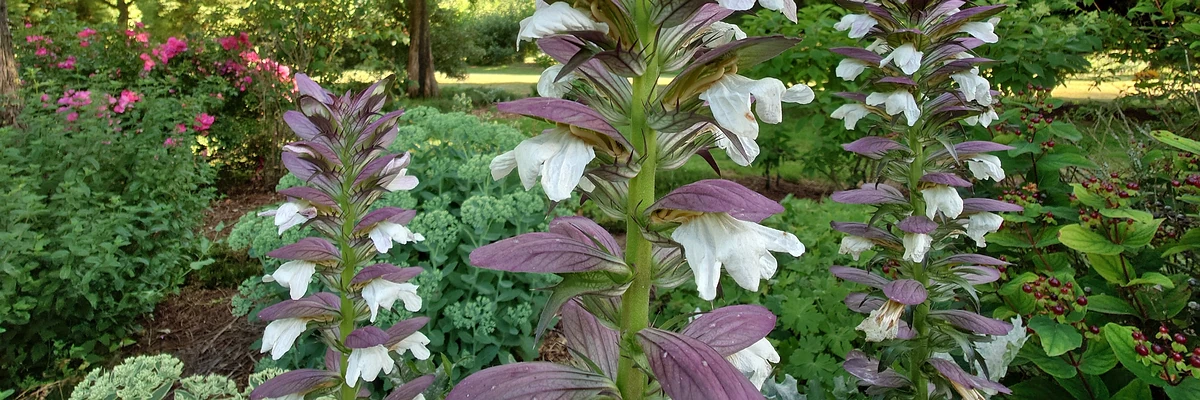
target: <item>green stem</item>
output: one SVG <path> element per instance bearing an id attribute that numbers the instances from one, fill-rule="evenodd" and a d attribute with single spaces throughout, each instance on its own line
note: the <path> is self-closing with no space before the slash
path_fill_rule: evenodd
<path id="1" fill-rule="evenodd" d="M 926 320 L 930 310 L 928 303 L 923 303 L 915 307 L 913 322 L 917 345 L 910 354 L 910 379 L 914 384 L 916 400 L 929 400 L 929 394 L 927 388 L 927 380 L 922 368 L 930 356 L 928 346 L 928 338 L 929 328 Z"/>
<path id="2" fill-rule="evenodd" d="M 345 172 L 341 190 L 336 199 L 342 214 L 343 221 L 340 234 L 335 238 L 336 244 L 342 257 L 340 264 L 341 272 L 338 290 L 338 294 L 341 299 L 340 309 L 341 319 L 338 332 L 339 341 L 344 345 L 346 338 L 356 327 L 357 314 L 353 302 L 350 298 L 351 289 L 350 284 L 357 270 L 358 258 L 352 244 L 354 230 L 360 218 L 359 209 L 352 199 L 353 181 L 358 172 L 353 167 Z M 342 383 L 338 397 L 343 400 L 355 400 L 359 397 L 357 387 L 351 387 Z M 340 370 L 344 381 L 348 365 L 348 353 L 342 353 L 340 361 Z M 346 154 L 340 154 L 344 165 L 349 165 L 350 156 Z"/>
<path id="3" fill-rule="evenodd" d="M 646 105 L 655 99 L 655 89 L 660 73 L 660 65 L 656 52 L 655 27 L 650 18 L 650 5 L 648 1 L 637 1 L 631 11 L 636 24 L 640 45 L 645 47 L 649 56 L 645 73 L 633 79 L 633 90 L 630 108 L 631 142 L 635 148 L 637 159 L 641 161 L 640 172 L 630 181 L 626 210 L 626 226 L 627 232 L 625 261 L 633 271 L 633 280 L 622 298 L 620 324 L 623 336 L 632 339 L 635 334 L 649 325 L 649 304 L 652 281 L 652 245 L 642 234 L 641 216 L 645 209 L 655 201 L 655 181 L 657 165 L 657 153 L 656 132 L 647 126 Z M 622 354 L 619 363 L 617 385 L 624 400 L 639 400 L 645 397 L 647 380 L 645 374 L 635 366 L 632 354 Z"/>

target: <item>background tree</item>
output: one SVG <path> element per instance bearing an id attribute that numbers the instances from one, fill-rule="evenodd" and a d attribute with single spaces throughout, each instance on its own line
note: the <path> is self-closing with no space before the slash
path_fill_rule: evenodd
<path id="1" fill-rule="evenodd" d="M 7 0 L 0 0 L 0 14 L 3 18 L 4 23 L 0 25 L 0 126 L 5 126 L 14 123 L 18 107 L 19 96 L 18 92 L 20 82 L 14 52 L 12 36 L 8 24 L 8 9 Z"/>
<path id="2" fill-rule="evenodd" d="M 407 67 L 408 83 L 407 93 L 409 97 L 416 98 L 437 97 L 438 89 L 433 60 L 430 21 L 431 9 L 436 9 L 436 2 L 431 6 L 429 0 L 408 0 L 407 4 L 409 15 L 409 28 L 410 42 Z"/>

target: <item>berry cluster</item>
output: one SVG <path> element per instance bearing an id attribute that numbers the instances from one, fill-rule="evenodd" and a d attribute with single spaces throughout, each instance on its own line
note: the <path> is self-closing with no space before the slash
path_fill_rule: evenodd
<path id="1" fill-rule="evenodd" d="M 1084 312 L 1088 303 L 1087 298 L 1083 290 L 1079 290 L 1074 283 L 1069 281 L 1065 282 L 1056 277 L 1041 275 L 1036 280 L 1022 284 L 1022 291 L 1033 296 L 1038 306 L 1034 313 L 1049 316 L 1056 319 L 1060 322 L 1067 323 L 1071 320 L 1077 320 L 1071 324 L 1082 330 L 1088 330 L 1086 324 L 1078 320 L 1082 318 L 1068 318 L 1068 314 L 1072 311 Z"/>
<path id="2" fill-rule="evenodd" d="M 1018 188 L 1003 190 L 1001 194 L 996 199 L 1003 201 L 1023 206 L 1027 206 L 1031 204 L 1040 204 L 1047 199 L 1047 193 L 1040 191 L 1036 183 L 1030 182 Z"/>
<path id="3" fill-rule="evenodd" d="M 1105 201 L 1109 208 L 1117 208 L 1129 205 L 1129 199 L 1133 198 L 1139 195 L 1142 186 L 1136 181 L 1124 177 L 1120 174 L 1114 172 L 1109 174 L 1108 178 L 1092 176 L 1084 180 L 1080 183 L 1089 193 L 1099 197 Z M 1072 194 L 1072 200 L 1076 199 L 1075 194 Z"/>
<path id="4" fill-rule="evenodd" d="M 1161 366 L 1160 378 L 1175 383 L 1188 376 L 1200 376 L 1200 345 L 1188 351 L 1188 336 L 1180 332 L 1173 333 L 1167 326 L 1162 325 L 1152 339 L 1140 331 L 1136 330 L 1132 333 L 1132 337 L 1136 343 L 1134 350 L 1140 357 L 1143 364 L 1150 366 Z"/>

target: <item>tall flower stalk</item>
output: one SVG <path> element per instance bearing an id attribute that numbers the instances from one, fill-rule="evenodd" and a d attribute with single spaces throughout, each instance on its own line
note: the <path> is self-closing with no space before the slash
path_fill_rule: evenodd
<path id="1" fill-rule="evenodd" d="M 660 197 L 655 191 L 656 173 L 678 167 L 697 154 L 711 161 L 710 149 L 723 149 L 733 161 L 746 166 L 757 156 L 759 122 L 780 123 L 783 102 L 808 103 L 814 93 L 804 85 L 788 86 L 775 78 L 751 79 L 737 73 L 795 46 L 797 40 L 777 36 L 749 38 L 737 27 L 720 21 L 736 10 L 750 9 L 755 1 L 653 0 L 539 1 L 534 15 L 522 21 L 518 40 L 536 40 L 541 49 L 560 63 L 544 71 L 538 86 L 540 97 L 499 104 L 500 110 L 550 121 L 556 125 L 492 161 L 493 176 L 500 180 L 515 170 L 527 189 L 540 184 L 551 201 L 564 201 L 577 191 L 610 216 L 624 220 L 627 234 L 624 248 L 597 224 L 583 217 L 558 218 L 550 223 L 548 231 L 521 235 L 478 248 L 470 256 L 474 266 L 505 271 L 554 273 L 561 277 L 541 315 L 537 332 L 539 337 L 561 311 L 561 326 L 576 361 L 575 367 L 548 363 L 518 363 L 488 369 L 466 378 L 447 396 L 451 399 L 509 399 L 605 396 L 632 400 L 665 395 L 677 399 L 724 398 L 761 398 L 758 389 L 778 356 L 766 338 L 776 318 L 760 306 L 732 306 L 711 311 L 687 325 L 651 326 L 650 296 L 694 279 L 702 299 L 715 299 L 722 269 L 739 285 L 753 291 L 776 271 L 775 251 L 799 257 L 805 248 L 793 235 L 758 225 L 763 218 L 783 211 L 781 205 L 731 181 L 707 180 L 686 185 Z M 781 11 L 795 22 L 794 1 L 761 1 L 764 7 Z M 678 74 L 665 88 L 657 84 L 666 72 Z"/>
<path id="2" fill-rule="evenodd" d="M 1012 149 L 993 142 L 963 141 L 960 124 L 987 126 L 997 116 L 992 107 L 996 94 L 977 66 L 991 61 L 971 54 L 976 47 L 999 40 L 993 32 L 1003 5 L 969 7 L 959 0 L 884 0 L 877 2 L 840 1 L 850 12 L 835 28 L 849 31 L 849 36 L 873 41 L 865 48 L 837 48 L 831 50 L 846 57 L 836 69 L 842 79 L 867 81 L 864 92 L 838 94 L 851 101 L 834 112 L 833 117 L 844 120 L 847 130 L 863 125 L 878 136 L 867 136 L 843 147 L 871 160 L 875 166 L 869 182 L 858 189 L 834 193 L 835 202 L 870 205 L 875 209 L 868 224 L 833 222 L 833 228 L 846 234 L 840 250 L 856 259 L 867 250 L 878 249 L 866 269 L 832 266 L 833 275 L 874 289 L 868 293 L 852 293 L 845 302 L 854 311 L 870 314 L 856 329 L 863 331 L 877 354 L 903 354 L 886 365 L 864 352 L 854 351 L 847 358 L 844 368 L 859 378 L 869 394 L 905 395 L 918 399 L 947 396 L 953 391 L 965 399 L 976 399 L 1009 389 L 984 377 L 1001 375 L 984 373 L 980 365 L 997 365 L 981 357 L 974 344 L 1009 334 L 1014 328 L 1008 323 L 981 316 L 976 285 L 990 284 L 1001 277 L 997 267 L 1007 263 L 991 257 L 955 251 L 968 245 L 963 236 L 974 239 L 970 245 L 986 246 L 984 235 L 1000 228 L 1004 218 L 995 213 L 1021 211 L 1021 207 L 997 200 L 961 197 L 960 191 L 974 186 L 967 178 L 1000 180 L 1005 177 L 998 158 L 986 153 Z"/>
<path id="3" fill-rule="evenodd" d="M 289 290 L 289 299 L 268 307 L 257 315 L 267 322 L 261 348 L 277 360 L 289 351 L 300 336 L 314 329 L 328 347 L 324 369 L 304 369 L 287 372 L 263 383 L 252 392 L 251 399 L 296 399 L 322 395 L 351 400 L 369 392 L 367 384 L 394 370 L 396 363 L 392 353 L 402 357 L 407 352 L 420 359 L 429 359 L 428 338 L 418 331 L 429 319 L 422 317 L 401 321 L 386 329 L 374 326 L 380 308 L 390 308 L 399 300 L 408 311 L 419 311 L 421 304 L 415 285 L 406 282 L 423 271 L 421 267 L 401 268 L 385 263 L 372 263 L 373 258 L 397 245 L 424 240 L 404 226 L 415 217 L 415 211 L 390 207 L 376 208 L 371 206 L 384 192 L 414 189 L 418 179 L 406 174 L 410 154 L 386 154 L 387 147 L 396 139 L 398 111 L 381 114 L 390 77 L 358 93 L 337 97 L 301 74 L 296 75 L 300 111 L 288 111 L 283 118 L 300 140 L 283 146 L 282 164 L 308 185 L 279 191 L 289 200 L 277 209 L 259 214 L 273 217 L 280 233 L 304 224 L 320 234 L 270 252 L 267 256 L 287 261 L 262 280 L 277 283 Z M 387 400 L 423 399 L 421 392 L 433 382 L 433 376 L 423 376 L 394 389 Z M 320 283 L 320 291 L 306 296 L 314 276 Z"/>

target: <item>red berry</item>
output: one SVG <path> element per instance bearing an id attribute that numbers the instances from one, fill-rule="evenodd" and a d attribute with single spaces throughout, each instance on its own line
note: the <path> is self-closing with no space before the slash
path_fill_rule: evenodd
<path id="1" fill-rule="evenodd" d="M 1190 362 L 1191 366 L 1195 368 L 1200 368 L 1200 356 L 1192 356 Z"/>
<path id="2" fill-rule="evenodd" d="M 1134 340 L 1141 341 L 1145 340 L 1145 338 L 1144 334 L 1139 331 L 1135 331 L 1133 332 L 1132 333 L 1132 337 Z"/>
<path id="3" fill-rule="evenodd" d="M 1052 311 L 1057 315 L 1063 315 L 1065 312 L 1065 308 L 1060 305 L 1056 305 L 1052 307 Z"/>
<path id="4" fill-rule="evenodd" d="M 1032 293 L 1033 291 L 1033 287 L 1029 284 L 1027 283 L 1022 286 L 1022 290 L 1027 293 Z"/>
<path id="5" fill-rule="evenodd" d="M 1111 173 L 1110 172 L 1110 177 L 1114 179 L 1119 178 L 1119 174 L 1115 172 Z"/>
<path id="6" fill-rule="evenodd" d="M 1073 287 L 1073 283 L 1071 282 L 1067 282 L 1063 285 L 1067 288 L 1071 288 Z"/>
<path id="7" fill-rule="evenodd" d="M 1179 353 L 1171 352 L 1171 357 L 1173 361 L 1179 362 L 1183 361 L 1183 355 Z"/>
<path id="8" fill-rule="evenodd" d="M 1200 347 L 1198 347 L 1194 349 L 1193 352 L 1194 355 L 1200 357 Z"/>
<path id="9" fill-rule="evenodd" d="M 1089 327 L 1090 332 L 1094 334 L 1098 334 L 1100 333 L 1100 329 L 1098 326 L 1094 325 L 1093 325 Z"/>
<path id="10" fill-rule="evenodd" d="M 1076 303 L 1081 306 L 1086 306 L 1088 303 L 1088 301 L 1086 297 L 1082 297 L 1082 296 L 1076 299 Z"/>
<path id="11" fill-rule="evenodd" d="M 1061 283 L 1057 278 L 1050 278 L 1049 280 L 1049 284 L 1053 287 L 1058 287 L 1062 284 Z"/>
<path id="12" fill-rule="evenodd" d="M 1153 344 L 1151 348 L 1152 348 L 1152 351 L 1156 354 L 1163 354 L 1166 350 L 1164 347 L 1158 344 Z"/>
<path id="13" fill-rule="evenodd" d="M 1167 334 L 1169 333 L 1169 329 L 1164 325 L 1162 325 L 1161 327 L 1160 325 L 1159 331 L 1160 333 Z"/>
<path id="14" fill-rule="evenodd" d="M 1149 352 L 1145 345 L 1141 344 L 1140 344 L 1135 347 L 1136 352 L 1141 356 L 1146 356 L 1150 353 Z"/>
<path id="15" fill-rule="evenodd" d="M 1187 340 L 1187 337 L 1181 333 L 1176 333 L 1173 337 L 1174 341 L 1177 343 L 1182 344 L 1186 344 Z"/>

